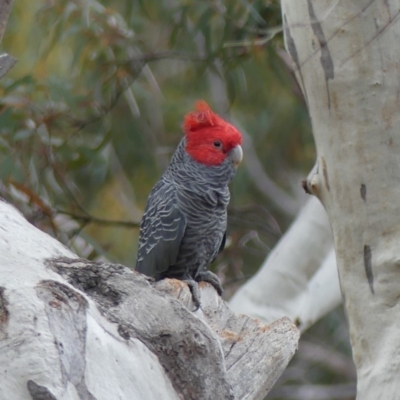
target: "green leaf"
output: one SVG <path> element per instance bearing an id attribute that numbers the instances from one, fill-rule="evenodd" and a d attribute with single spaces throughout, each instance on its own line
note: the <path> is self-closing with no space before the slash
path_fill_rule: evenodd
<path id="1" fill-rule="evenodd" d="M 13 171 L 15 164 L 14 157 L 10 154 L 8 155 L 7 155 L 1 164 L 0 172 L 0 176 L 1 180 L 5 180 L 8 178 L 9 178 Z"/>
<path id="2" fill-rule="evenodd" d="M 228 96 L 231 104 L 232 103 L 233 103 L 236 97 L 236 83 L 233 75 L 230 71 L 226 71 L 224 75 L 227 88 Z"/>
<path id="3" fill-rule="evenodd" d="M 19 124 L 19 122 L 14 118 L 13 117 L 13 112 L 11 108 L 7 108 L 2 112 L 0 114 L 0 131 L 6 131 L 7 133 L 11 131 L 16 128 Z"/>
<path id="4" fill-rule="evenodd" d="M 34 134 L 34 131 L 27 129 L 21 129 L 23 130 L 18 130 L 13 136 L 14 141 L 19 141 L 24 140 L 30 137 Z"/>

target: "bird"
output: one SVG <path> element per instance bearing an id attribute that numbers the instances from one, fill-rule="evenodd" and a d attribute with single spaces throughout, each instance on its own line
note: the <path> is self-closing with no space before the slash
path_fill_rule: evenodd
<path id="1" fill-rule="evenodd" d="M 227 209 L 230 199 L 230 193 L 228 185 L 232 180 L 243 157 L 241 133 L 234 126 L 212 111 L 205 100 L 196 102 L 196 110 L 185 115 L 183 126 L 184 135 L 176 149 L 167 168 L 150 193 L 141 222 L 136 265 L 136 271 L 151 277 L 157 281 L 166 278 L 180 279 L 188 284 L 196 311 L 201 306 L 198 282 L 202 281 L 210 283 L 221 297 L 223 291 L 221 283 L 217 275 L 207 269 L 224 248 L 226 241 L 227 217 Z"/>

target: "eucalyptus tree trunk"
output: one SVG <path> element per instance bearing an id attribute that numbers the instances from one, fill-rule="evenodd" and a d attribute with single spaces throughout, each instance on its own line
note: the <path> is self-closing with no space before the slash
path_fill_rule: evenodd
<path id="1" fill-rule="evenodd" d="M 317 151 L 317 161 L 305 184 L 308 191 L 319 198 L 327 211 L 332 229 L 343 298 L 348 318 L 353 355 L 357 370 L 357 398 L 363 400 L 398 399 L 400 390 L 400 326 L 399 319 L 400 303 L 400 200 L 400 45 L 399 2 L 392 0 L 363 0 L 359 1 L 321 0 L 281 0 L 286 48 L 291 56 L 298 80 L 304 93 L 311 118 Z"/>

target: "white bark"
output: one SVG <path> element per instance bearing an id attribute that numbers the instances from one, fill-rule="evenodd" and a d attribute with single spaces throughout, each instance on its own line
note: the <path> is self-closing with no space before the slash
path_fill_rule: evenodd
<path id="1" fill-rule="evenodd" d="M 296 349 L 299 333 L 287 318 L 267 325 L 248 317 L 235 315 L 208 284 L 201 287 L 203 308 L 194 314 L 188 310 L 193 307 L 187 285 L 179 281 L 169 280 L 153 283 L 143 276 L 120 265 L 90 262 L 78 258 L 61 244 L 28 223 L 12 206 L 0 200 L 0 399 L 26 400 L 131 399 L 139 400 L 168 399 L 262 399 L 285 368 Z"/>
<path id="2" fill-rule="evenodd" d="M 317 150 L 317 164 L 308 179 L 308 189 L 324 203 L 332 226 L 341 286 L 348 317 L 351 342 L 358 380 L 357 387 L 357 399 L 398 399 L 400 390 L 398 372 L 400 368 L 400 325 L 398 321 L 400 291 L 399 278 L 400 209 L 399 196 L 400 158 L 400 61 L 400 47 L 399 2 L 392 0 L 363 0 L 356 2 L 329 0 L 281 0 L 286 46 L 296 68 L 298 80 L 304 91 L 311 117 Z"/>
<path id="3" fill-rule="evenodd" d="M 48 399 L 111 398 L 121 399 L 128 398 L 147 399 L 152 392 L 156 398 L 179 399 L 156 358 L 139 340 L 131 340 L 128 346 L 119 338 L 117 328 L 101 316 L 95 305 L 69 285 L 55 272 L 45 266 L 45 260 L 57 257 L 67 257 L 72 260 L 77 257 L 58 242 L 29 224 L 11 207 L 0 201 L 0 363 L 3 367 L 0 371 L 0 399 L 40 399 L 39 393 L 46 393 Z M 152 389 L 151 381 L 159 383 Z"/>
<path id="4" fill-rule="evenodd" d="M 241 287 L 231 300 L 230 305 L 235 311 L 263 319 L 268 322 L 286 316 L 292 319 L 301 330 L 305 330 L 341 302 L 341 296 L 336 266 L 335 255 L 332 246 L 332 235 L 326 213 L 319 201 L 311 198 L 290 228 L 269 255 L 257 274 Z"/>

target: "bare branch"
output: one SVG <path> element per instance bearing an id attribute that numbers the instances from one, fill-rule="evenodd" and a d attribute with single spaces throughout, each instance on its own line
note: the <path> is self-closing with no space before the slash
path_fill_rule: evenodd
<path id="1" fill-rule="evenodd" d="M 311 198 L 291 226 L 268 256 L 258 273 L 237 291 L 229 303 L 236 312 L 244 313 L 267 321 L 271 321 L 284 316 L 291 318 L 302 330 L 306 329 L 332 307 L 340 303 L 340 290 L 335 266 L 335 259 L 331 252 L 332 246 L 332 235 L 328 219 L 325 210 L 317 199 Z M 328 281 L 328 285 L 320 283 Z M 321 269 L 321 265 L 326 267 Z"/>
<path id="2" fill-rule="evenodd" d="M 75 399 L 77 392 L 81 398 L 126 398 L 206 400 L 221 399 L 262 400 L 287 365 L 297 348 L 299 331 L 286 317 L 267 325 L 258 320 L 233 313 L 209 284 L 201 284 L 202 308 L 193 313 L 192 295 L 185 282 L 169 279 L 157 282 L 122 265 L 90 261 L 78 258 L 64 246 L 29 223 L 10 205 L 0 200 L 0 310 L 2 350 L 0 354 L 0 365 L 7 365 L 7 370 L 0 373 L 0 385 L 4 399 L 26 398 L 26 383 L 33 398 L 53 398 Z M 74 388 L 69 393 L 67 387 Z"/>
<path id="3" fill-rule="evenodd" d="M 66 215 L 76 220 L 81 221 L 87 224 L 92 224 L 90 223 L 106 226 L 117 226 L 125 228 L 138 228 L 140 225 L 140 221 L 132 221 L 114 220 L 110 220 L 96 217 L 89 214 L 85 215 L 75 213 L 64 210 L 56 209 L 55 208 L 54 212 L 60 214 Z"/>

